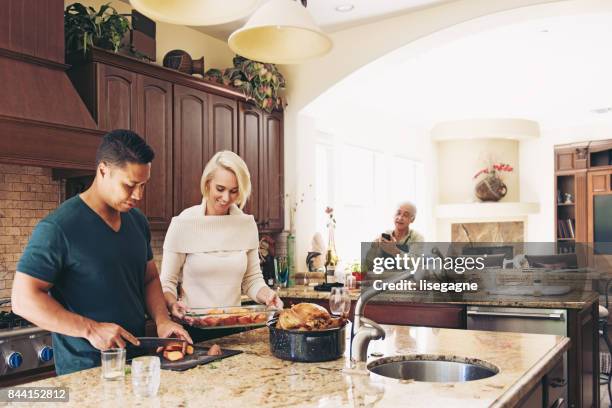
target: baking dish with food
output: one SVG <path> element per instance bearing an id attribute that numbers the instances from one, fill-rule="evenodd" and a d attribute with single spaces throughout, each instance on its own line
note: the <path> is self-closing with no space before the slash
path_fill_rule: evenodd
<path id="1" fill-rule="evenodd" d="M 262 326 L 273 317 L 275 310 L 264 305 L 247 305 L 249 306 L 210 308 L 191 308 L 180 321 L 185 324 L 201 329 L 215 329 L 231 327 L 233 328 Z"/>

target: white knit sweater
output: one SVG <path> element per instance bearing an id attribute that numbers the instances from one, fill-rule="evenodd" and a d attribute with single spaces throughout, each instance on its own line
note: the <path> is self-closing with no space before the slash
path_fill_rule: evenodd
<path id="1" fill-rule="evenodd" d="M 205 205 L 197 205 L 184 210 L 179 216 L 173 218 L 164 241 L 161 271 L 161 282 L 163 291 L 177 296 L 177 286 L 180 279 L 182 283 L 182 300 L 191 308 L 230 306 L 240 306 L 241 293 L 248 295 L 251 299 L 256 300 L 256 295 L 261 288 L 266 286 L 260 268 L 258 253 L 258 233 L 256 224 L 252 215 L 245 215 L 235 204 L 230 207 L 229 215 L 219 216 L 204 215 Z"/>

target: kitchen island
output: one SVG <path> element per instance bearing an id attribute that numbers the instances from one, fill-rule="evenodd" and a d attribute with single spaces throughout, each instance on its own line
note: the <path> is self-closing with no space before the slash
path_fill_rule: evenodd
<path id="1" fill-rule="evenodd" d="M 566 294 L 553 296 L 514 296 L 492 295 L 485 292 L 454 294 L 431 292 L 392 292 L 382 293 L 370 301 L 365 308 L 365 315 L 379 323 L 461 329 L 512 331 L 563 335 L 570 338 L 571 344 L 567 354 L 568 386 L 569 407 L 590 406 L 598 406 L 599 350 L 598 319 L 599 299 L 597 292 L 582 290 L 573 290 Z M 329 292 L 317 292 L 312 287 L 297 286 L 281 289 L 279 293 L 285 303 L 285 307 L 302 302 L 313 302 L 328 308 Z M 475 319 L 469 315 L 475 307 L 483 307 L 488 309 L 488 313 L 498 310 L 516 317 L 510 325 L 502 322 L 511 320 L 503 317 L 490 317 L 484 316 L 478 319 L 485 325 L 474 324 Z M 551 331 L 544 319 L 532 319 L 520 316 L 522 310 L 529 310 L 542 315 L 558 316 L 554 322 L 555 329 Z M 350 292 L 351 301 L 351 317 L 361 292 L 357 289 Z"/>
<path id="2" fill-rule="evenodd" d="M 57 406 L 100 407 L 134 406 L 153 407 L 286 407 L 290 406 L 311 407 L 355 407 L 366 406 L 387 407 L 408 406 L 412 407 L 435 406 L 469 407 L 516 406 L 541 384 L 543 378 L 560 359 L 569 345 L 569 339 L 560 336 L 474 331 L 418 327 L 384 326 L 387 333 L 386 339 L 370 342 L 369 352 L 381 352 L 385 357 L 410 354 L 427 354 L 458 358 L 467 361 L 474 359 L 482 360 L 497 367 L 500 373 L 486 379 L 461 383 L 433 383 L 402 381 L 383 377 L 360 370 L 344 370 L 348 365 L 348 348 L 343 358 L 331 362 L 313 363 L 295 363 L 278 359 L 270 353 L 267 327 L 214 340 L 223 348 L 242 350 L 242 354 L 183 372 L 162 371 L 160 392 L 156 397 L 145 399 L 135 397 L 132 393 L 129 373 L 123 381 L 112 382 L 101 379 L 100 367 L 28 384 L 25 386 L 69 387 L 69 403 L 57 403 Z"/>

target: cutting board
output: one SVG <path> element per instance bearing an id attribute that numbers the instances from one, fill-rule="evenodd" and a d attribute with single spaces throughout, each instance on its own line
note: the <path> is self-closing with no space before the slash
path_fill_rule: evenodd
<path id="1" fill-rule="evenodd" d="M 178 361 L 169 361 L 162 357 L 161 352 L 159 355 L 161 362 L 161 368 L 163 369 L 175 371 L 184 371 L 200 365 L 206 364 L 242 353 L 243 352 L 239 350 L 221 349 L 223 354 L 216 356 L 208 356 L 207 354 L 209 347 L 197 346 L 194 346 L 194 353 Z"/>

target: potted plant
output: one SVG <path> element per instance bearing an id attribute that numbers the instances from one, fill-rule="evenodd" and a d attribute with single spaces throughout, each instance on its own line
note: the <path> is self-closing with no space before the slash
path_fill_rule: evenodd
<path id="1" fill-rule="evenodd" d="M 259 107 L 268 112 L 283 108 L 283 99 L 278 95 L 279 91 L 285 87 L 285 79 L 274 64 L 263 63 L 247 59 L 237 55 L 233 60 L 234 67 L 225 69 L 222 71 L 218 69 L 210 69 L 205 73 L 204 78 L 221 84 L 235 87 L 241 89 L 244 93 L 247 99 L 254 101 Z"/>
<path id="2" fill-rule="evenodd" d="M 472 178 L 481 180 L 475 185 L 475 195 L 482 201 L 498 201 L 506 195 L 507 191 L 507 187 L 503 182 L 501 174 L 504 172 L 512 172 L 513 168 L 509 164 L 501 163 L 494 163 L 480 170 Z"/>
<path id="3" fill-rule="evenodd" d="M 121 46 L 122 40 L 125 34 L 130 28 L 130 22 L 124 14 L 119 14 L 115 8 L 111 7 L 109 3 L 102 5 L 98 11 L 91 7 L 87 7 L 80 3 L 74 3 L 67 6 L 64 13 L 64 25 L 66 53 L 77 51 L 81 51 L 85 54 L 90 47 L 95 46 L 117 52 Z"/>

